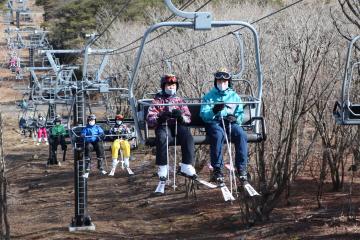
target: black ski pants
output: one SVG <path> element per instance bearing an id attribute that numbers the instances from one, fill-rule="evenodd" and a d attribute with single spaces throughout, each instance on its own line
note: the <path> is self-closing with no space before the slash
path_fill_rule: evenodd
<path id="1" fill-rule="evenodd" d="M 175 134 L 175 125 L 169 125 L 166 127 L 165 125 L 161 125 L 156 128 L 155 132 L 156 136 L 156 165 L 167 165 L 167 157 L 166 153 L 167 145 L 166 146 L 167 140 L 167 136 L 169 144 L 174 144 L 175 135 L 177 136 L 177 144 L 181 145 L 182 159 L 182 163 L 187 164 L 192 164 L 194 157 L 194 141 L 189 128 L 183 125 L 177 125 L 177 133 Z"/>
<path id="2" fill-rule="evenodd" d="M 57 156 L 57 151 L 58 145 L 61 145 L 61 150 L 65 152 L 67 150 L 67 146 L 65 141 L 65 137 L 63 136 L 51 136 L 50 139 L 51 155 L 50 164 L 56 164 L 58 163 Z"/>
<path id="3" fill-rule="evenodd" d="M 104 153 L 103 142 L 97 141 L 95 142 L 86 142 L 85 145 L 85 168 L 88 172 L 90 169 L 90 160 L 91 162 L 90 153 L 94 150 L 95 150 L 98 162 L 98 166 L 97 166 L 99 170 L 103 170 L 103 165 Z"/>

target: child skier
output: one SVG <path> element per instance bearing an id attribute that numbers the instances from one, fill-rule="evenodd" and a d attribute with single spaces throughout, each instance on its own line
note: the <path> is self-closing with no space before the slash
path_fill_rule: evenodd
<path id="1" fill-rule="evenodd" d="M 88 178 L 90 171 L 90 166 L 91 160 L 90 155 L 91 151 L 95 150 L 98 162 L 98 168 L 101 174 L 104 175 L 107 173 L 104 169 L 103 164 L 104 156 L 104 152 L 103 143 L 102 141 L 105 136 L 103 129 L 98 125 L 96 125 L 96 115 L 92 114 L 88 116 L 87 120 L 87 124 L 85 128 L 81 131 L 81 136 L 84 140 L 85 148 L 85 173 L 83 176 L 84 178 Z"/>
<path id="2" fill-rule="evenodd" d="M 48 143 L 48 139 L 46 127 L 46 120 L 41 113 L 38 115 L 38 119 L 36 124 L 37 130 L 37 134 L 38 140 L 37 145 L 40 145 L 43 139 L 46 145 L 50 145 Z"/>
<path id="3" fill-rule="evenodd" d="M 128 169 L 130 167 L 129 163 L 130 155 L 130 145 L 126 135 L 130 133 L 130 129 L 123 123 L 124 116 L 119 114 L 115 118 L 115 125 L 111 128 L 110 133 L 110 134 L 117 135 L 117 139 L 115 139 L 111 147 L 112 151 L 112 169 L 109 175 L 112 176 L 114 175 L 117 165 L 119 162 L 118 160 L 119 150 L 121 150 L 123 159 L 122 166 L 123 170 L 124 168 Z"/>

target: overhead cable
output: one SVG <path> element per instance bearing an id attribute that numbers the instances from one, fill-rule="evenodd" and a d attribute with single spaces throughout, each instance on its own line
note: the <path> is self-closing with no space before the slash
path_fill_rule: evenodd
<path id="1" fill-rule="evenodd" d="M 245 27 L 240 27 L 240 28 L 215 38 L 206 42 L 193 47 L 189 49 L 187 49 L 175 54 L 157 61 L 145 65 L 142 67 L 146 67 L 164 62 L 166 60 L 168 60 L 176 57 L 181 55 L 192 51 L 196 49 L 204 46 L 210 43 L 214 42 L 223 38 L 234 33 L 235 32 L 240 30 L 244 28 Z M 276 14 L 296 5 L 304 0 L 299 0 L 282 8 L 267 15 L 252 22 L 250 23 L 253 24 L 257 23 Z"/>

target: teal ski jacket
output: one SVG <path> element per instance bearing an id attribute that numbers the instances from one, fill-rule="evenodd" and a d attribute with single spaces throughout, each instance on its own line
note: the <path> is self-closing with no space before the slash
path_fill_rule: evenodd
<path id="1" fill-rule="evenodd" d="M 207 104 L 201 105 L 200 113 L 200 117 L 207 123 L 216 122 L 219 120 L 219 117 L 225 117 L 228 115 L 234 115 L 237 119 L 237 124 L 242 124 L 244 116 L 243 105 L 242 101 L 239 95 L 231 88 L 226 89 L 225 91 L 221 91 L 214 87 L 202 98 L 202 103 L 209 103 Z M 214 103 L 221 102 L 225 103 L 225 108 L 219 112 L 215 115 L 213 112 Z"/>

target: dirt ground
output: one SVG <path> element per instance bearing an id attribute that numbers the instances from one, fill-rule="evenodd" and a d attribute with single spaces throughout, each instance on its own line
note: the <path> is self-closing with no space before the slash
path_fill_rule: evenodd
<path id="1" fill-rule="evenodd" d="M 294 183 L 289 201 L 280 201 L 268 221 L 249 227 L 241 219 L 239 202 L 225 203 L 219 189 L 211 190 L 201 187 L 197 192 L 197 198 L 185 198 L 183 177 L 178 177 L 177 190 L 172 190 L 169 185 L 165 196 L 156 196 L 152 194 L 157 184 L 154 163 L 155 156 L 147 149 L 133 152 L 136 159 L 130 163 L 136 175 L 130 177 L 119 168 L 114 177 L 100 176 L 94 167 L 89 179 L 88 211 L 96 227 L 96 231 L 70 233 L 68 227 L 74 215 L 74 161 L 71 146 L 68 151 L 66 161 L 60 166 L 46 167 L 49 148 L 45 145 L 36 146 L 31 138 L 25 138 L 19 134 L 17 124 L 18 110 L 14 102 L 21 99 L 23 93 L 16 87 L 22 84 L 14 80 L 0 83 L 0 109 L 5 121 L 4 136 L 8 183 L 9 181 L 8 203 L 11 232 L 11 239 L 239 239 L 273 239 L 279 240 L 284 239 L 299 240 L 360 239 L 359 220 L 348 221 L 347 216 L 349 205 L 348 198 L 349 186 L 347 182 L 341 192 L 332 192 L 330 182 L 325 185 L 323 200 L 323 208 L 317 209 L 316 197 L 317 185 L 309 176 L 301 176 Z M 359 213 L 360 195 L 359 175 L 356 174 L 352 202 L 355 212 Z M 10 74 L 8 69 L 0 69 L 0 76 L 16 77 Z M 106 152 L 108 170 L 111 163 L 110 152 Z M 205 169 L 200 174 L 204 179 L 208 179 L 208 173 Z M 0 32 L 4 29 L 1 25 Z"/>
<path id="2" fill-rule="evenodd" d="M 72 150 L 68 151 L 67 158 L 60 166 L 46 167 L 47 149 L 45 145 L 36 146 L 30 138 L 23 138 L 17 132 L 14 106 L 0 105 L 6 120 L 5 143 L 7 170 L 9 185 L 8 200 L 12 239 L 278 239 L 360 239 L 358 221 L 348 221 L 346 216 L 348 210 L 347 185 L 343 192 L 331 192 L 331 185 L 325 185 L 324 208 L 317 210 L 316 199 L 316 184 L 308 177 L 300 177 L 293 186 L 289 203 L 280 202 L 268 221 L 249 227 L 241 220 L 239 202 L 225 203 L 219 189 L 211 190 L 201 187 L 197 192 L 197 198 L 185 198 L 183 178 L 178 176 L 178 188 L 175 192 L 168 185 L 166 196 L 156 196 L 152 195 L 157 183 L 153 164 L 154 156 L 144 151 L 133 152 L 136 159 L 130 163 L 135 174 L 132 178 L 119 169 L 114 177 L 99 176 L 94 165 L 89 180 L 89 213 L 96 227 L 96 231 L 70 233 L 68 227 L 74 214 L 74 200 L 73 161 Z M 353 202 L 357 213 L 359 204 L 359 184 L 355 184 Z M 110 153 L 107 151 L 107 165 L 110 166 Z M 206 179 L 208 175 L 206 170 L 200 174 Z"/>

